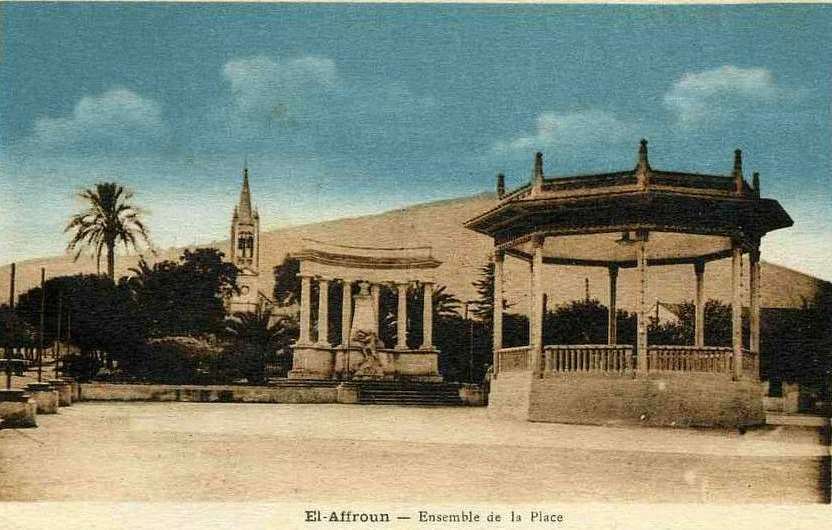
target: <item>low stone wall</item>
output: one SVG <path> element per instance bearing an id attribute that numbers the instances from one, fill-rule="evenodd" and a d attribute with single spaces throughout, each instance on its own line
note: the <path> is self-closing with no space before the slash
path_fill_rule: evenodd
<path id="1" fill-rule="evenodd" d="M 80 399 L 86 401 L 149 401 L 218 402 L 269 403 L 337 403 L 337 389 L 335 385 L 285 385 L 263 386 L 219 385 L 198 386 L 194 385 L 128 384 L 98 383 L 80 383 Z"/>
<path id="2" fill-rule="evenodd" d="M 488 415 L 498 418 L 525 420 L 529 419 L 530 398 L 532 382 L 532 372 L 528 370 L 502 372 L 490 382 L 490 392 L 488 398 Z"/>
<path id="3" fill-rule="evenodd" d="M 551 374 L 542 379 L 532 378 L 528 417 L 531 421 L 590 424 L 636 424 L 652 426 L 703 427 L 733 428 L 765 423 L 762 388 L 759 382 L 750 380 L 732 381 L 724 375 L 664 372 L 633 377 L 599 374 L 583 374 L 579 373 Z"/>
<path id="4" fill-rule="evenodd" d="M 459 385 L 459 397 L 466 406 L 483 406 L 487 404 L 487 400 L 485 392 L 482 386 L 475 384 L 464 383 Z"/>

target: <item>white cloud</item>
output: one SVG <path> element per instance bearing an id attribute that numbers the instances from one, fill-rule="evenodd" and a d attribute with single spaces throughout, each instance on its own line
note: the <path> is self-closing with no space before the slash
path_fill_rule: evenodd
<path id="1" fill-rule="evenodd" d="M 54 147 L 84 144 L 90 144 L 110 147 L 114 145 L 138 145 L 150 138 L 157 137 L 164 128 L 161 109 L 158 103 L 125 88 L 115 88 L 98 95 L 82 97 L 75 106 L 71 115 L 57 118 L 41 117 L 36 119 L 31 140 L 42 147 Z"/>
<path id="2" fill-rule="evenodd" d="M 328 58 L 309 56 L 280 61 L 264 56 L 257 56 L 229 61 L 223 68 L 223 74 L 231 85 L 232 95 L 236 110 L 245 113 L 272 113 L 279 112 L 290 105 L 294 106 L 301 97 L 334 89 L 339 81 L 336 67 L 334 61 Z"/>
<path id="3" fill-rule="evenodd" d="M 636 126 L 621 120 L 612 113 L 597 109 L 578 110 L 580 111 L 562 112 L 547 111 L 540 114 L 537 119 L 536 129 L 533 134 L 519 137 L 513 140 L 497 142 L 494 149 L 499 152 L 536 150 L 553 146 L 564 147 L 597 144 L 607 145 L 631 140 L 637 133 Z"/>
<path id="4" fill-rule="evenodd" d="M 733 114 L 744 109 L 748 103 L 772 102 L 781 96 L 781 89 L 777 86 L 773 74 L 765 68 L 742 68 L 730 65 L 726 65 L 718 68 L 695 73 L 685 73 L 664 96 L 664 104 L 677 115 L 679 122 L 690 125 L 723 117 L 729 117 Z"/>

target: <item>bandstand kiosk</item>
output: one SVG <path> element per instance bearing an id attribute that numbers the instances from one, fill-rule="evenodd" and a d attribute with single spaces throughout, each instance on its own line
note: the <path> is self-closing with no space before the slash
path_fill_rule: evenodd
<path id="1" fill-rule="evenodd" d="M 491 406 L 495 411 L 531 420 L 594 423 L 637 421 L 657 425 L 737 425 L 764 422 L 759 375 L 760 327 L 760 239 L 768 232 L 793 225 L 792 220 L 776 200 L 761 198 L 759 176 L 755 172 L 750 185 L 743 177 L 741 151 L 736 150 L 731 175 L 710 175 L 653 169 L 648 162 L 647 140 L 642 140 L 634 170 L 569 177 L 544 177 L 542 154 L 536 154 L 530 183 L 506 193 L 504 175 L 497 175 L 497 205 L 464 223 L 466 227 L 494 239 L 494 308 L 502 308 L 504 259 L 521 259 L 529 264 L 530 283 L 529 345 L 503 349 L 503 313 L 494 310 L 494 349 Z M 601 267 L 609 270 L 609 312 L 607 345 L 543 345 L 544 275 L 557 275 L 558 265 Z M 648 345 L 646 291 L 650 267 L 689 266 L 695 281 L 695 341 L 691 346 Z M 730 258 L 732 265 L 732 347 L 706 346 L 704 339 L 704 287 L 708 262 Z M 615 313 L 618 271 L 627 268 L 636 269 L 637 344 L 618 344 Z M 742 344 L 742 255 L 749 259 L 750 340 Z"/>

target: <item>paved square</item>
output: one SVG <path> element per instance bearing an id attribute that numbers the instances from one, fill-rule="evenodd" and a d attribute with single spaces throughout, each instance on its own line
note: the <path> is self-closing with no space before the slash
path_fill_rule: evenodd
<path id="1" fill-rule="evenodd" d="M 77 403 L 56 415 L 39 417 L 39 429 L 0 430 L 0 500 L 108 501 L 254 501 L 307 502 L 381 500 L 388 502 L 718 502 L 821 502 L 821 468 L 825 451 L 814 431 L 786 428 L 756 430 L 743 435 L 719 431 L 600 427 L 499 421 L 489 418 L 487 409 L 382 407 L 376 406 L 172 403 Z"/>

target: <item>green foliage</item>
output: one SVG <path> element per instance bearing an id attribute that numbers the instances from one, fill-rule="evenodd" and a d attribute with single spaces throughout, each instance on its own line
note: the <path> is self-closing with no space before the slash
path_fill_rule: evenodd
<path id="1" fill-rule="evenodd" d="M 201 340 L 190 337 L 167 337 L 158 339 L 151 339 L 140 347 L 140 354 L 132 358 L 129 363 L 123 363 L 119 365 L 120 372 L 116 374 L 121 379 L 147 381 L 170 384 L 190 384 L 210 382 L 203 367 L 210 364 L 212 360 L 219 354 L 219 349 L 213 346 L 207 340 Z"/>
<path id="2" fill-rule="evenodd" d="M 274 268 L 274 273 L 275 281 L 273 293 L 273 298 L 279 305 L 287 305 L 298 304 L 300 301 L 301 279 L 298 275 L 300 271 L 300 262 L 295 258 L 287 256 L 282 263 Z"/>
<path id="3" fill-rule="evenodd" d="M 648 326 L 648 343 L 667 345 L 690 345 L 694 343 L 695 327 L 695 305 L 689 300 L 678 305 L 677 315 L 678 321 L 659 322 L 654 315 L 649 317 Z M 732 309 L 730 304 L 725 304 L 717 300 L 711 299 L 706 302 L 704 310 L 705 326 L 705 346 L 730 346 L 732 342 Z M 744 335 L 748 337 L 747 318 L 744 325 Z"/>
<path id="4" fill-rule="evenodd" d="M 111 182 L 97 183 L 93 188 L 82 190 L 78 196 L 87 203 L 88 207 L 83 211 L 72 216 L 64 232 L 74 232 L 67 249 L 75 252 L 76 261 L 86 248 L 91 248 L 99 265 L 102 251 L 107 250 L 107 274 L 111 281 L 115 281 L 114 265 L 115 261 L 115 246 L 119 243 L 123 243 L 125 249 L 137 249 L 140 240 L 149 245 L 150 241 L 147 229 L 140 218 L 141 212 L 138 208 L 130 203 L 133 193 L 117 183 Z"/>
<path id="5" fill-rule="evenodd" d="M 423 341 L 423 315 L 424 293 L 423 285 L 418 283 L 408 287 L 407 296 L 407 317 L 408 345 L 411 349 L 420 347 Z M 381 329 L 380 333 L 382 342 L 391 347 L 395 344 L 397 325 L 398 299 L 397 290 L 382 285 L 380 300 Z M 457 297 L 447 291 L 447 287 L 443 285 L 434 288 L 432 300 L 434 331 L 434 342 L 436 342 L 437 332 L 448 322 L 459 318 L 459 308 L 461 303 Z"/>
<path id="6" fill-rule="evenodd" d="M 493 322 L 494 306 L 494 294 L 495 264 L 492 260 L 480 267 L 480 276 L 472 283 L 477 293 L 477 297 L 471 307 L 472 314 L 479 320 L 486 323 Z"/>
<path id="7" fill-rule="evenodd" d="M 495 263 L 492 260 L 480 267 L 480 276 L 472 283 L 477 293 L 477 297 L 471 306 L 471 310 L 474 316 L 480 321 L 486 323 L 493 322 L 494 300 Z M 503 311 L 507 310 L 512 306 L 503 298 Z"/>
<path id="8" fill-rule="evenodd" d="M 77 275 L 51 278 L 45 282 L 46 297 L 45 310 L 45 344 L 49 344 L 56 339 L 58 324 L 58 307 L 61 306 L 62 339 L 66 337 L 71 322 L 71 342 L 85 352 L 103 351 L 108 353 L 111 359 L 119 360 L 124 359 L 135 353 L 136 347 L 142 343 L 144 336 L 141 322 L 138 318 L 128 290 L 116 285 L 107 277 L 96 275 Z M 39 286 L 20 295 L 16 313 L 31 326 L 39 327 L 41 299 L 41 290 Z"/>
<path id="9" fill-rule="evenodd" d="M 108 277 L 96 275 L 77 275 L 52 278 L 46 281 L 45 324 L 45 344 L 51 344 L 56 338 L 60 308 L 62 339 L 66 340 L 71 328 L 71 343 L 82 351 L 78 358 L 68 358 L 65 363 L 79 376 L 88 376 L 102 363 L 122 378 L 162 381 L 175 379 L 184 380 L 195 372 L 189 356 L 179 354 L 179 346 L 161 345 L 151 339 L 173 336 L 197 336 L 222 332 L 225 327 L 224 298 L 236 289 L 236 266 L 222 261 L 222 253 L 212 249 L 201 249 L 194 251 L 185 251 L 179 262 L 165 261 L 150 266 L 144 260 L 116 285 Z M 41 288 L 37 287 L 20 295 L 16 312 L 30 329 L 39 327 L 41 296 Z"/>
<path id="10" fill-rule="evenodd" d="M 545 344 L 605 344 L 607 340 L 608 315 L 610 310 L 596 299 L 582 299 L 560 305 L 545 314 L 544 320 L 543 339 Z M 616 316 L 618 327 L 618 343 L 627 343 L 623 341 L 635 338 L 635 316 L 619 309 Z"/>
<path id="11" fill-rule="evenodd" d="M 228 379 L 244 378 L 251 383 L 263 383 L 266 379 L 266 368 L 268 364 L 274 364 L 291 357 L 290 346 L 297 336 L 298 329 L 297 322 L 291 317 L 284 315 L 276 316 L 270 311 L 260 311 L 239 313 L 226 321 L 225 335 L 228 341 L 216 366 L 217 373 Z"/>
<path id="12" fill-rule="evenodd" d="M 20 318 L 18 311 L 12 312 L 6 303 L 0 306 L 0 346 L 5 347 L 33 347 L 37 346 L 38 336 L 37 328 L 33 327 L 30 323 Z"/>
<path id="13" fill-rule="evenodd" d="M 807 301 L 802 309 L 764 308 L 761 317 L 761 376 L 776 385 L 782 382 L 799 383 L 803 394 L 812 395 L 817 399 L 832 400 L 832 311 L 832 285 L 825 283 L 812 300 Z"/>
<path id="14" fill-rule="evenodd" d="M 185 250 L 178 263 L 170 261 L 158 262 L 150 266 L 143 258 L 137 267 L 131 269 L 132 275 L 121 280 L 120 285 L 129 290 L 136 307 L 137 314 L 148 337 L 154 337 L 218 333 L 223 331 L 226 313 L 223 300 L 235 292 L 238 270 L 233 264 L 223 261 L 223 253 L 213 249 L 199 249 L 194 251 Z"/>

